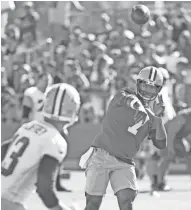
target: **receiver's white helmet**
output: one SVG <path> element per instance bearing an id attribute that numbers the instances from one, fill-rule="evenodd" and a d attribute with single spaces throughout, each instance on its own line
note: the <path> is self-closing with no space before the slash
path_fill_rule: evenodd
<path id="1" fill-rule="evenodd" d="M 51 86 L 48 88 L 45 94 L 46 97 L 44 105 L 43 113 L 45 117 L 50 119 L 59 121 L 64 122 L 72 123 L 78 120 L 78 113 L 80 106 L 80 96 L 77 90 L 72 86 L 68 84 L 64 83 L 60 83 Z"/>

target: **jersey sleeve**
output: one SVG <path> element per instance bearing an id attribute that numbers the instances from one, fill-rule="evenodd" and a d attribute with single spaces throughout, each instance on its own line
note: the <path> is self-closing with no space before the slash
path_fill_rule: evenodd
<path id="1" fill-rule="evenodd" d="M 142 105 L 140 101 L 137 97 L 135 92 L 134 91 L 130 89 L 124 89 L 126 88 L 119 90 L 116 95 L 116 97 L 120 104 L 131 108 L 134 109 L 139 109 L 143 106 Z"/>
<path id="2" fill-rule="evenodd" d="M 31 96 L 32 92 L 31 88 L 29 88 L 24 91 L 24 96 L 32 97 Z"/>
<path id="3" fill-rule="evenodd" d="M 55 158 L 60 162 L 61 162 L 66 155 L 67 153 L 67 144 L 64 138 L 59 134 L 56 134 L 43 142 L 45 142 L 45 144 L 43 148 L 43 155 L 48 155 Z"/>

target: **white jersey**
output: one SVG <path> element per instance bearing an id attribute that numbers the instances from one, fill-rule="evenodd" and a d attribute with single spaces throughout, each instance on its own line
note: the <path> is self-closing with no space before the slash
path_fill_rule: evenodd
<path id="1" fill-rule="evenodd" d="M 55 128 L 50 124 L 46 122 L 40 121 L 32 121 L 22 125 L 15 134 L 13 138 L 13 141 L 10 146 L 2 163 L 1 172 L 2 193 L 2 197 L 6 199 L 14 202 L 23 203 L 32 192 L 35 186 L 37 176 L 39 163 L 42 157 L 46 154 L 56 158 L 60 163 L 66 155 L 67 151 L 67 144 L 65 140 Z"/>
<path id="2" fill-rule="evenodd" d="M 35 86 L 36 87 L 31 87 L 27 89 L 26 90 L 24 94 L 24 96 L 30 97 L 32 99 L 33 105 L 33 106 L 30 118 L 32 120 L 42 120 L 43 118 L 42 112 L 44 104 L 44 101 L 45 97 L 43 92 L 41 91 Z"/>

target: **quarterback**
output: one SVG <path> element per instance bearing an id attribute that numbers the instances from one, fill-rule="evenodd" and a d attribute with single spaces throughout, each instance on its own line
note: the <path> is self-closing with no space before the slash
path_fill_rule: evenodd
<path id="1" fill-rule="evenodd" d="M 103 120 L 101 132 L 94 138 L 91 148 L 81 157 L 80 166 L 86 168 L 86 186 L 85 190 L 86 194 L 86 206 L 85 210 L 97 210 L 99 209 L 109 181 L 117 198 L 120 210 L 133 210 L 133 202 L 137 194 L 138 188 L 136 179 L 134 159 L 138 151 L 143 140 L 148 137 L 152 139 L 153 145 L 159 149 L 164 149 L 167 143 L 166 136 L 166 132 L 163 124 L 161 118 L 155 115 L 149 107 L 149 103 L 157 97 L 162 88 L 163 82 L 163 77 L 159 70 L 152 65 L 141 70 L 137 79 L 137 90 L 135 92 L 127 88 L 122 89 L 117 92 L 109 104 L 107 112 Z M 154 112 L 161 108 L 164 105 L 159 103 L 154 103 Z"/>
<path id="2" fill-rule="evenodd" d="M 44 120 L 36 120 L 23 124 L 14 135 L 10 141 L 9 147 L 3 156 L 1 168 L 2 194 L 2 210 L 24 210 L 26 209 L 24 205 L 26 199 L 32 192 L 34 188 L 44 204 L 48 209 L 55 210 L 70 210 L 70 208 L 61 203 L 54 192 L 56 179 L 59 167 L 67 153 L 67 144 L 65 140 L 60 134 L 68 124 L 72 125 L 78 118 L 78 112 L 80 105 L 80 96 L 76 89 L 70 85 L 62 83 L 63 84 L 52 85 L 46 93 L 45 98 L 43 112 Z"/>

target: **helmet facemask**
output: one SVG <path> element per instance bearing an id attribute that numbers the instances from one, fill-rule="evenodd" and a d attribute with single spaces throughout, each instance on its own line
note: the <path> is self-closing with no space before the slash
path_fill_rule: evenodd
<path id="1" fill-rule="evenodd" d="M 145 102 L 149 102 L 155 100 L 155 99 L 161 90 L 162 88 L 162 86 L 155 84 L 155 83 L 148 80 L 149 81 L 143 81 L 145 80 L 138 79 L 137 82 L 137 90 L 138 94 Z"/>

